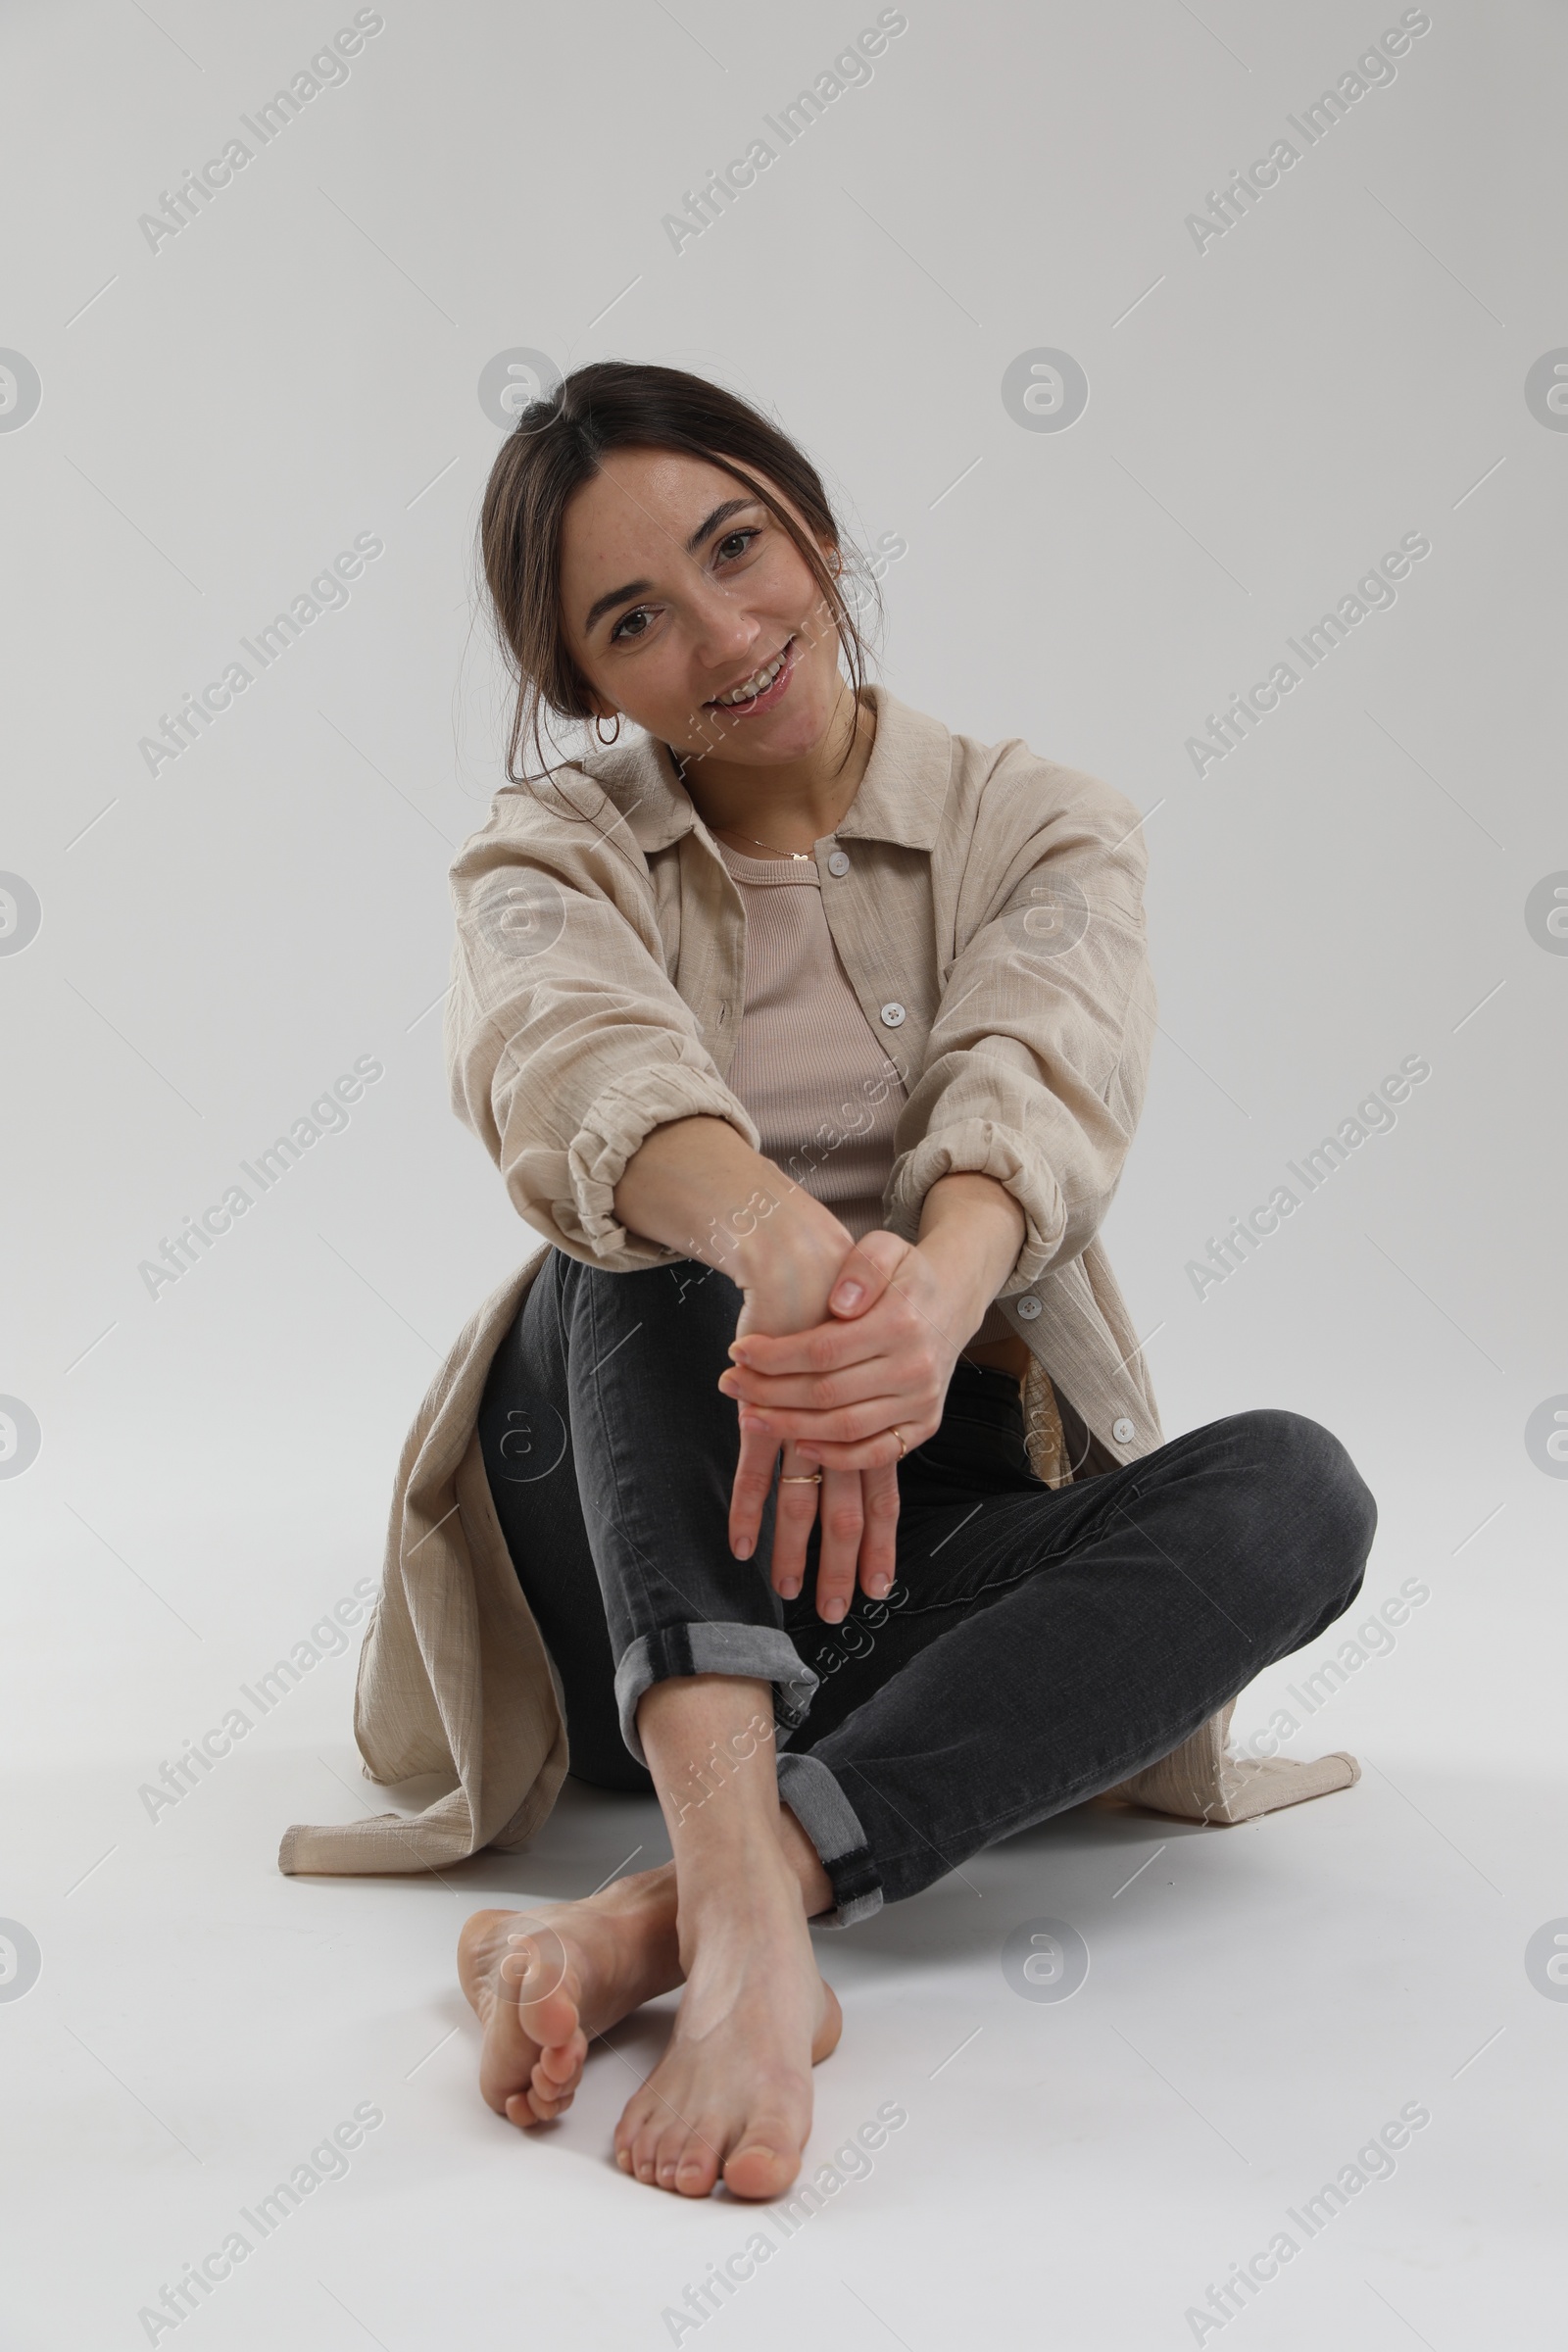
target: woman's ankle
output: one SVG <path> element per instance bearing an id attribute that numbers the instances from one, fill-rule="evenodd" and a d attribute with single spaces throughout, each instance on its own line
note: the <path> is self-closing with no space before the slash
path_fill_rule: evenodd
<path id="1" fill-rule="evenodd" d="M 781 1848 L 800 1890 L 807 1918 L 811 1919 L 833 1910 L 837 1900 L 832 1884 L 812 1842 L 791 1807 L 782 1798 L 779 1803 L 776 1830 Z"/>
<path id="2" fill-rule="evenodd" d="M 775 1841 L 760 1838 L 755 1848 L 734 1867 L 719 1873 L 689 1869 L 681 1878 L 676 1930 L 682 1972 L 689 1979 L 703 1955 L 765 1946 L 779 1963 L 798 1934 L 802 1947 L 809 1949 L 804 1903 L 798 1885 Z"/>
<path id="3" fill-rule="evenodd" d="M 638 1873 L 614 1877 L 587 1897 L 580 1898 L 584 1906 L 611 1916 L 636 1910 L 673 1910 L 675 1887 L 674 1863 L 670 1861 Z"/>
<path id="4" fill-rule="evenodd" d="M 775 1922 L 780 1903 L 803 1919 L 832 1909 L 835 1895 L 810 1838 L 778 1795 L 770 1686 L 752 1678 L 706 1675 L 654 1684 L 638 1705 L 638 1725 L 669 1832 L 678 1883 L 679 1937 L 684 1958 L 694 1936 L 711 1925 L 742 1925 L 760 1910 Z"/>

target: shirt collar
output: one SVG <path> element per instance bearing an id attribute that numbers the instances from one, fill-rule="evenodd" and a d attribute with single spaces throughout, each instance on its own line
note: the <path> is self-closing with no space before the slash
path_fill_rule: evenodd
<path id="1" fill-rule="evenodd" d="M 835 839 L 874 839 L 928 852 L 936 845 L 949 796 L 954 739 L 945 724 L 905 705 L 880 684 L 871 683 L 863 690 L 878 718 L 873 748 L 854 803 L 837 827 Z M 665 746 L 639 728 L 627 743 L 592 753 L 575 763 L 598 784 L 618 808 L 645 856 L 668 846 L 696 826 L 697 812 Z"/>

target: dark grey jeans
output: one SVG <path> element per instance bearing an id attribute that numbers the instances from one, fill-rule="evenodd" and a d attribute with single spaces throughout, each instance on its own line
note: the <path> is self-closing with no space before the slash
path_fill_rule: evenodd
<path id="1" fill-rule="evenodd" d="M 815 1533 L 801 1596 L 785 1604 L 769 1589 L 772 1503 L 751 1561 L 730 1554 L 726 1523 L 739 1442 L 735 1404 L 716 1390 L 743 1300 L 729 1278 L 695 1261 L 612 1274 L 552 1250 L 495 1357 L 481 1403 L 481 1446 L 500 1522 L 564 1690 L 572 1775 L 605 1788 L 650 1790 L 635 1722 L 638 1699 L 656 1680 L 710 1671 L 772 1683 L 779 1788 L 822 1858 L 844 1926 L 923 1888 L 987 1845 L 1107 1788 L 1168 1753 L 1264 1668 L 1313 1640 L 1355 1600 L 1376 1526 L 1376 1504 L 1342 1444 L 1314 1420 L 1274 1408 L 1234 1414 L 1179 1436 L 1138 1460 L 1052 1491 L 1029 1470 L 1017 1383 L 959 1359 L 939 1430 L 901 1464 L 896 1585 L 881 1603 L 860 1595 L 837 1628 L 814 1615 Z"/>

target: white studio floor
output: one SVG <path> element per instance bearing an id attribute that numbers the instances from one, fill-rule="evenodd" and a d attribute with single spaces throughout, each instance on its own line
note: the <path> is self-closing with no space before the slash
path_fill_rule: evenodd
<path id="1" fill-rule="evenodd" d="M 659 2049 L 661 2012 L 647 2011 L 597 2050 L 573 2111 L 551 2131 L 523 2137 L 487 2112 L 473 2087 L 476 2036 L 451 1965 L 458 1923 L 477 1905 L 586 1893 L 641 1846 L 640 1865 L 665 1852 L 654 1804 L 568 1789 L 533 1853 L 477 1858 L 441 1881 L 284 1880 L 272 1862 L 281 1827 L 387 1804 L 360 1775 L 348 1729 L 354 1649 L 326 1664 L 198 1789 L 151 1823 L 135 1797 L 175 1690 L 165 1608 L 40 1494 L 28 1580 L 10 1583 L 7 1707 L 14 1776 L 2 1911 L 37 1938 L 38 1981 L 0 1999 L 8 2168 L 3 2340 L 8 2352 L 108 2352 L 141 2342 L 310 2352 L 444 2352 L 458 2346 L 855 2348 L 1011 2344 L 1146 2352 L 1200 2341 L 1276 2352 L 1559 2347 L 1567 2003 L 1545 1973 L 1541 1933 L 1568 1912 L 1555 1649 L 1549 1515 L 1526 1496 L 1488 1519 L 1484 1494 L 1389 1494 L 1366 1589 L 1343 1627 L 1244 1694 L 1235 1729 L 1246 1735 L 1405 1578 L 1428 1588 L 1391 1649 L 1369 1659 L 1284 1752 L 1349 1747 L 1364 1763 L 1358 1787 L 1238 1829 L 1202 1829 L 1096 1803 L 1015 1838 L 910 1903 L 819 1945 L 848 2021 L 841 2051 L 820 2070 L 808 2180 L 882 2111 L 904 2116 L 871 2157 L 844 2156 L 816 2212 L 680 2201 L 624 2180 L 608 2152 L 618 2107 Z M 1089 1975 L 1067 2000 L 1022 1998 L 1000 1962 L 1010 1933 L 1062 1922 L 1088 1946 Z M 264 2238 L 244 2216 L 356 2114 L 382 2118 Z M 174 2329 L 137 2316 L 238 2229 L 251 2251 Z M 190 1736 L 221 1713 L 222 1690 L 262 1670 L 277 1629 L 228 1648 L 188 1690 Z M 1297 2251 L 1220 2324 L 1208 2293 L 1286 2232 Z M 215 1535 L 194 1523 L 171 1538 L 161 1592 L 182 1597 Z M 698 2322 L 685 2293 L 735 2256 L 743 2278 Z M 329 1541 L 346 1591 L 374 1550 L 345 1525 Z M 61 1608 L 80 1631 L 75 1657 L 61 1657 Z M 1388 2125 L 1399 2153 L 1356 2158 Z"/>

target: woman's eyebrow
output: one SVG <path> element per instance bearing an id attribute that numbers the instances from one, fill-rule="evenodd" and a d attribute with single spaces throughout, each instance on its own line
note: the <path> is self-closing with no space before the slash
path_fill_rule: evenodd
<path id="1" fill-rule="evenodd" d="M 600 597 L 588 612 L 583 626 L 584 636 L 590 634 L 598 621 L 615 607 L 630 600 L 651 593 L 652 582 L 642 579 L 630 582 Z M 728 518 L 758 502 L 751 498 L 734 498 L 721 503 L 698 525 L 686 542 L 685 553 L 694 555 L 707 539 Z"/>

